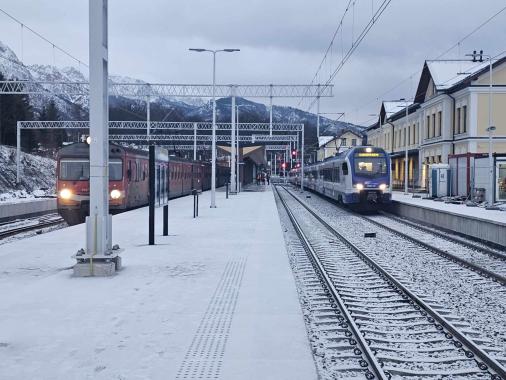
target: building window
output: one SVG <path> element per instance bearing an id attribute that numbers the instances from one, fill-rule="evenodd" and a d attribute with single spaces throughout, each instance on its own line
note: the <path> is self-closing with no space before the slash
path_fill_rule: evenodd
<path id="1" fill-rule="evenodd" d="M 352 139 L 352 146 L 356 146 L 357 144 L 357 139 Z"/>
<path id="2" fill-rule="evenodd" d="M 442 161 L 442 157 L 443 156 L 439 155 L 437 157 L 437 163 L 441 163 Z"/>
<path id="3" fill-rule="evenodd" d="M 466 133 L 467 131 L 467 106 L 463 106 L 462 109 L 462 133 Z"/>
<path id="4" fill-rule="evenodd" d="M 432 137 L 435 137 L 436 135 L 436 114 L 434 114 L 436 113 L 432 114 L 432 126 L 431 124 L 432 130 Z"/>
<path id="5" fill-rule="evenodd" d="M 460 134 L 461 132 L 461 107 L 457 108 L 457 121 L 455 127 L 455 134 Z"/>
<path id="6" fill-rule="evenodd" d="M 427 115 L 426 120 L 426 137 L 428 140 L 431 136 L 430 135 L 430 115 Z"/>
<path id="7" fill-rule="evenodd" d="M 438 123 L 437 136 L 441 136 L 442 128 L 442 111 L 439 111 L 438 114 Z"/>
<path id="8" fill-rule="evenodd" d="M 344 138 L 341 138 L 341 146 L 347 146 L 347 142 L 346 140 L 348 139 Z"/>

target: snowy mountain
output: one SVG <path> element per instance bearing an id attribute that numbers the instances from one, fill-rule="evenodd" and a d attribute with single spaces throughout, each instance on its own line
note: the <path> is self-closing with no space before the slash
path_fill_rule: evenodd
<path id="1" fill-rule="evenodd" d="M 87 82 L 87 74 L 73 68 L 59 68 L 49 65 L 24 65 L 7 45 L 0 42 L 0 71 L 6 79 L 45 81 L 80 82 Z M 212 121 L 212 109 L 211 102 L 198 98 L 153 98 L 151 105 L 151 114 L 152 120 L 174 121 Z M 55 96 L 48 93 L 47 95 L 30 95 L 30 102 L 37 117 L 44 105 L 53 99 L 61 115 L 61 119 L 87 119 L 88 106 L 86 97 L 67 94 L 59 94 Z M 306 138 L 309 143 L 316 143 L 316 115 L 293 107 L 273 106 L 273 122 L 304 123 L 306 126 Z M 110 120 L 144 120 L 146 116 L 146 100 L 120 97 L 113 97 L 110 101 Z M 239 98 L 235 100 L 240 106 L 240 122 L 269 122 L 269 111 L 266 105 Z M 345 129 L 361 133 L 363 127 L 320 117 L 321 135 L 334 135 Z M 217 119 L 221 122 L 231 121 L 231 103 L 230 98 L 217 99 Z M 116 83 L 147 83 L 141 79 L 111 75 L 110 80 Z"/>
<path id="2" fill-rule="evenodd" d="M 16 185 L 16 171 L 15 148 L 0 145 L 0 180 L 0 202 L 19 197 L 25 197 L 38 192 L 40 196 L 45 193 L 50 194 L 54 194 L 55 190 L 55 179 L 56 161 L 50 158 L 43 157 L 26 153 L 21 156 L 21 162 L 23 170 L 20 180 L 20 184 Z"/>

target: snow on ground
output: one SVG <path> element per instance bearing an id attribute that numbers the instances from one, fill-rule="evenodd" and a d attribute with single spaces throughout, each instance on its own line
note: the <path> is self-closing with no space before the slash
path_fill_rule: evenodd
<path id="1" fill-rule="evenodd" d="M 506 211 L 494 210 L 487 210 L 482 207 L 469 207 L 463 204 L 446 204 L 448 203 L 434 201 L 430 199 L 417 198 L 413 198 L 411 194 L 406 195 L 401 192 L 393 192 L 392 199 L 400 202 L 442 211 L 455 214 L 459 214 L 475 218 L 491 221 L 506 223 Z"/>
<path id="2" fill-rule="evenodd" d="M 112 278 L 73 278 L 71 268 L 73 261 L 70 257 L 84 242 L 84 224 L 71 227 L 0 246 L 0 358 L 0 379 L 163 379 L 186 378 L 255 379 L 315 379 L 316 374 L 292 274 L 289 265 L 272 191 L 262 192 L 244 192 L 225 200 L 224 193 L 217 192 L 217 209 L 209 209 L 209 193 L 203 193 L 200 202 L 200 218 L 192 219 L 193 196 L 171 201 L 169 215 L 169 237 L 157 236 L 157 246 L 147 246 L 147 208 L 113 216 L 113 241 L 125 249 L 123 255 L 124 269 Z M 161 209 L 157 209 L 157 232 L 161 233 Z"/>
<path id="3" fill-rule="evenodd" d="M 24 153 L 21 154 L 21 160 L 22 174 L 20 178 L 20 184 L 16 185 L 16 149 L 5 145 L 0 145 L 0 202 L 16 202 L 22 199 L 31 199 L 47 195 L 51 195 L 55 193 L 55 184 L 56 178 L 55 174 L 56 166 L 56 161 L 52 159 L 35 155 Z"/>

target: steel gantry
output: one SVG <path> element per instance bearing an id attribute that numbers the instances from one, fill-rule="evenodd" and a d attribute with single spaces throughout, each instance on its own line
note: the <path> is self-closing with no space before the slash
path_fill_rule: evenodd
<path id="1" fill-rule="evenodd" d="M 207 122 L 160 122 L 134 121 L 109 121 L 109 131 L 114 130 L 118 132 L 122 130 L 137 131 L 145 131 L 146 135 L 141 133 L 129 134 L 109 134 L 109 141 L 115 141 L 134 142 L 146 144 L 169 145 L 193 141 L 193 156 L 196 160 L 198 147 L 208 147 L 204 145 L 197 146 L 197 142 L 211 142 L 212 136 L 208 134 L 198 135 L 196 131 L 210 131 L 213 123 Z M 237 135 L 233 134 L 220 134 L 216 136 L 216 141 L 228 143 L 232 142 L 251 143 L 287 142 L 299 146 L 299 133 L 303 133 L 303 124 L 283 123 L 273 123 L 272 130 L 277 133 L 272 135 L 262 134 Z M 89 121 L 19 121 L 17 126 L 16 171 L 16 180 L 19 184 L 21 172 L 21 130 L 35 130 L 56 129 L 89 131 L 90 125 Z M 265 133 L 269 132 L 271 126 L 267 123 L 237 123 L 237 131 Z M 193 130 L 194 134 L 147 134 L 149 124 L 152 131 L 188 131 Z M 234 129 L 232 123 L 217 123 L 217 131 L 230 131 Z M 235 167 L 235 156 L 231 160 Z"/>
<path id="2" fill-rule="evenodd" d="M 333 97 L 333 85 L 324 86 L 296 84 L 292 85 L 281 84 L 252 85 L 228 84 L 230 85 L 216 85 L 216 97 L 270 98 L 300 98 Z M 156 83 L 115 83 L 109 80 L 108 92 L 110 96 L 133 97 L 200 97 L 211 98 L 213 85 L 207 84 L 178 84 Z M 86 82 L 60 82 L 38 81 L 8 80 L 10 81 L 0 81 L 0 94 L 42 94 L 89 95 L 90 85 Z"/>

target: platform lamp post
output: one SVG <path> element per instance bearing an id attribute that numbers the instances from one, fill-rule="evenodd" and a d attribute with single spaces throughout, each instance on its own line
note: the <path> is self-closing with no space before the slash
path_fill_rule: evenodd
<path id="1" fill-rule="evenodd" d="M 212 154 L 211 185 L 211 208 L 216 208 L 215 196 L 216 190 L 216 95 L 215 91 L 216 83 L 216 54 L 220 52 L 225 52 L 230 53 L 240 51 L 240 49 L 228 49 L 214 50 L 198 48 L 190 48 L 189 51 L 198 52 L 208 52 L 213 54 L 213 76 L 212 99 L 213 104 L 212 127 Z"/>
<path id="2" fill-rule="evenodd" d="M 489 181 L 490 190 L 487 195 L 489 207 L 494 204 L 494 172 L 493 149 L 493 144 L 492 135 L 496 128 L 493 124 L 492 107 L 493 74 L 492 56 L 490 55 L 483 54 L 483 49 L 478 52 L 475 49 L 472 54 L 466 54 L 466 56 L 472 57 L 472 62 L 483 62 L 484 57 L 489 63 L 489 80 L 488 103 L 488 126 L 487 130 L 489 137 Z"/>
<path id="3" fill-rule="evenodd" d="M 236 114 L 236 134 L 237 132 L 236 147 L 237 157 L 236 164 L 237 168 L 236 169 L 236 186 L 237 192 L 240 192 L 240 152 L 239 147 L 240 149 L 239 134 L 239 111 L 240 107 L 243 107 L 247 105 L 235 105 L 236 111 L 235 116 Z"/>

